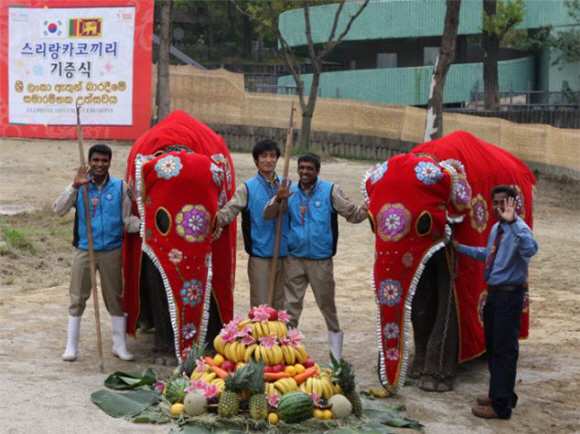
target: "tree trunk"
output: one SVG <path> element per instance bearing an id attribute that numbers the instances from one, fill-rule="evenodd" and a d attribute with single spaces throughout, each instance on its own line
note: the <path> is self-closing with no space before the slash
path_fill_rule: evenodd
<path id="1" fill-rule="evenodd" d="M 258 39 L 258 60 L 261 64 L 264 60 L 264 43 L 263 30 L 261 29 L 259 30 Z"/>
<path id="2" fill-rule="evenodd" d="M 497 34 L 488 32 L 484 30 L 482 33 L 482 45 L 484 54 L 483 65 L 484 97 L 484 110 L 499 110 L 498 85 L 498 68 L 499 46 L 500 39 Z M 484 0 L 483 5 L 484 11 L 488 16 L 492 16 L 496 14 L 497 6 L 497 0 Z"/>
<path id="3" fill-rule="evenodd" d="M 427 108 L 427 118 L 424 141 L 435 140 L 443 135 L 443 102 L 444 88 L 446 80 L 446 75 L 455 56 L 455 50 L 459 20 L 461 0 L 447 0 L 447 7 L 443 34 L 439 54 L 434 69 Z"/>
<path id="4" fill-rule="evenodd" d="M 306 105 L 302 107 L 302 124 L 298 141 L 300 149 L 310 150 L 310 140 L 312 119 L 316 104 L 320 85 L 320 76 L 322 68 L 322 61 L 315 61 L 312 66 L 312 82 L 310 88 L 309 96 Z"/>
<path id="5" fill-rule="evenodd" d="M 252 28 L 252 25 L 250 19 L 247 15 L 243 15 L 243 55 L 245 58 L 249 58 L 251 54 Z"/>
<path id="6" fill-rule="evenodd" d="M 170 97 L 169 61 L 171 42 L 171 22 L 172 0 L 166 0 L 161 3 L 160 16 L 160 38 L 159 53 L 157 93 L 157 122 L 160 121 L 171 112 Z"/>

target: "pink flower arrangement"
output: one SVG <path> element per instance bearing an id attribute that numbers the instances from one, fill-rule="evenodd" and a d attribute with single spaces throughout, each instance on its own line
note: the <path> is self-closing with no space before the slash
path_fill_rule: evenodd
<path id="1" fill-rule="evenodd" d="M 163 392 L 165 388 L 166 385 L 165 382 L 161 381 L 159 381 L 154 385 L 154 389 L 160 391 L 158 392 Z"/>
<path id="2" fill-rule="evenodd" d="M 219 390 L 216 384 L 206 384 L 205 388 L 204 389 L 204 394 L 207 399 L 209 399 L 213 398 L 217 396 L 219 392 Z"/>
<path id="3" fill-rule="evenodd" d="M 194 371 L 195 372 L 204 372 L 207 368 L 204 359 L 200 357 L 200 358 L 196 360 L 196 367 Z"/>
<path id="4" fill-rule="evenodd" d="M 304 335 L 297 329 L 290 329 L 288 332 L 288 337 L 290 340 L 290 345 L 293 347 L 297 347 L 304 338 Z"/>
<path id="5" fill-rule="evenodd" d="M 192 381 L 190 382 L 190 386 L 185 388 L 184 391 L 189 392 L 191 392 L 195 390 L 205 390 L 205 387 L 208 385 L 206 381 L 202 379 L 197 379 L 199 380 Z"/>
<path id="6" fill-rule="evenodd" d="M 278 321 L 285 323 L 286 323 L 290 320 L 290 316 L 287 312 L 286 310 L 278 310 Z"/>
<path id="7" fill-rule="evenodd" d="M 260 305 L 254 311 L 253 321 L 256 322 L 263 322 L 268 321 L 270 317 L 270 313 L 266 310 L 267 305 Z"/>
<path id="8" fill-rule="evenodd" d="M 261 345 L 268 349 L 270 348 L 277 343 L 277 337 L 275 336 L 270 336 L 272 335 L 268 336 L 265 336 L 260 338 L 259 340 Z"/>

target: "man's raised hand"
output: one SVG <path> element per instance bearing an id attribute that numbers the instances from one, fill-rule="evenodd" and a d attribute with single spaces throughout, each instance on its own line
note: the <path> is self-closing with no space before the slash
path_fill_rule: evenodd
<path id="1" fill-rule="evenodd" d="M 508 223 L 514 222 L 515 218 L 515 204 L 516 206 L 515 198 L 511 197 L 507 197 L 506 204 L 504 210 L 498 209 L 498 213 L 502 220 Z"/>
<path id="2" fill-rule="evenodd" d="M 293 194 L 293 192 L 290 192 L 291 181 L 288 179 L 283 179 L 278 188 L 278 190 L 276 196 L 276 202 L 280 203 L 281 202 L 287 199 L 288 199 L 289 196 Z"/>
<path id="3" fill-rule="evenodd" d="M 88 180 L 89 165 L 80 166 L 75 176 L 73 183 L 73 188 L 77 189 L 81 186 L 88 183 L 89 179 Z"/>

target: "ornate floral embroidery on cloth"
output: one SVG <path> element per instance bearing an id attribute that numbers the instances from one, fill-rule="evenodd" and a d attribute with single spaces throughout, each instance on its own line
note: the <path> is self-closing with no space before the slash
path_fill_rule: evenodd
<path id="1" fill-rule="evenodd" d="M 210 216 L 206 209 L 203 205 L 185 205 L 175 218 L 176 226 L 176 232 L 188 242 L 203 242 L 208 235 L 210 230 Z"/>
<path id="2" fill-rule="evenodd" d="M 192 279 L 192 280 L 184 282 L 183 287 L 180 292 L 183 299 L 184 304 L 188 304 L 194 307 L 201 302 L 203 291 L 203 282 L 196 279 Z"/>
<path id="3" fill-rule="evenodd" d="M 401 301 L 402 290 L 401 283 L 398 281 L 390 279 L 385 280 L 380 282 L 379 289 L 379 296 L 378 294 L 380 304 L 385 304 L 391 307 L 397 304 Z"/>
<path id="4" fill-rule="evenodd" d="M 516 191 L 516 207 L 515 205 L 517 215 L 522 219 L 525 219 L 526 214 L 525 213 L 525 209 L 524 198 L 521 189 L 518 185 L 514 184 L 512 184 L 508 186 L 512 188 Z"/>
<path id="5" fill-rule="evenodd" d="M 383 241 L 397 241 L 399 240 L 409 233 L 412 217 L 411 219 L 411 214 L 401 203 L 396 203 L 394 204 L 385 204 L 381 209 L 378 216 L 378 223 L 377 221 L 379 235 Z"/>
<path id="6" fill-rule="evenodd" d="M 459 173 L 455 174 L 456 178 L 452 199 L 453 204 L 458 211 L 462 211 L 469 206 L 472 194 L 471 188 L 464 175 Z"/>
<path id="7" fill-rule="evenodd" d="M 420 161 L 415 168 L 416 175 L 418 179 L 422 182 L 427 185 L 433 185 L 443 178 L 443 174 L 439 167 L 433 163 L 424 161 Z"/>
<path id="8" fill-rule="evenodd" d="M 489 213 L 487 207 L 487 202 L 481 194 L 477 194 L 471 201 L 471 209 L 469 213 L 471 221 L 471 227 L 479 233 L 485 232 L 489 218 Z"/>
<path id="9" fill-rule="evenodd" d="M 372 168 L 369 172 L 369 177 L 371 181 L 371 184 L 374 184 L 380 180 L 387 171 L 388 169 L 388 161 L 385 161 L 385 162 L 378 164 Z"/>
<path id="10" fill-rule="evenodd" d="M 178 176 L 183 166 L 179 157 L 171 155 L 169 155 L 157 161 L 155 165 L 155 170 L 160 178 L 169 179 L 173 177 Z"/>

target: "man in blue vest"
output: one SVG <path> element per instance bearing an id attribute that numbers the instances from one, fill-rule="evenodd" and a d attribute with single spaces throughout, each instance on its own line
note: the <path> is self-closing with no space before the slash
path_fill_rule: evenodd
<path id="1" fill-rule="evenodd" d="M 330 350 L 337 359 L 341 359 L 344 334 L 339 325 L 335 300 L 335 283 L 333 273 L 333 262 L 338 240 L 338 228 L 337 213 L 351 223 L 359 223 L 367 218 L 366 205 L 357 206 L 350 201 L 338 185 L 319 179 L 320 159 L 316 154 L 308 153 L 299 157 L 298 162 L 299 183 L 291 186 L 286 180 L 278 190 L 277 195 L 267 205 L 264 211 L 264 218 L 269 219 L 276 218 L 282 202 L 288 199 L 288 210 L 285 214 L 289 217 L 288 255 L 286 268 L 285 306 L 291 316 L 290 327 L 297 327 L 303 307 L 303 302 L 307 285 L 311 286 L 318 306 L 325 319 L 328 332 Z"/>
<path id="2" fill-rule="evenodd" d="M 263 211 L 266 204 L 271 198 L 275 196 L 281 179 L 275 173 L 276 165 L 280 155 L 280 149 L 275 141 L 268 139 L 262 139 L 257 142 L 253 149 L 252 153 L 258 172 L 255 176 L 239 186 L 230 201 L 218 212 L 217 217 L 220 226 L 224 226 L 233 221 L 240 212 L 242 213 L 242 227 L 245 249 L 249 255 L 248 266 L 248 275 L 250 286 L 250 301 L 251 307 L 267 304 L 269 300 L 269 285 L 274 247 L 277 221 L 263 219 Z M 276 276 L 274 287 L 273 308 L 282 310 L 284 306 L 284 274 L 285 258 L 288 254 L 287 239 L 287 230 L 282 230 L 279 247 Z M 287 224 L 283 219 L 283 229 Z"/>
<path id="3" fill-rule="evenodd" d="M 99 273 L 105 305 L 111 316 L 112 326 L 113 354 L 123 360 L 133 360 L 133 356 L 128 351 L 126 345 L 126 319 L 123 312 L 122 293 L 121 247 L 123 240 L 123 230 L 130 232 L 138 232 L 140 222 L 137 217 L 131 215 L 131 198 L 128 185 L 122 180 L 114 178 L 109 175 L 112 153 L 110 148 L 103 144 L 96 144 L 89 149 L 88 166 L 80 167 L 73 181 L 57 199 L 53 206 L 54 212 L 61 217 L 67 214 L 71 208 L 75 207 L 74 235 L 73 242 L 74 250 L 69 293 L 70 299 L 67 343 L 62 359 L 66 361 L 74 361 L 77 357 L 81 318 L 91 291 L 90 267 L 88 250 L 87 219 L 90 218 L 96 269 Z M 85 209 L 83 191 L 80 187 L 87 185 L 89 204 L 88 217 Z"/>

